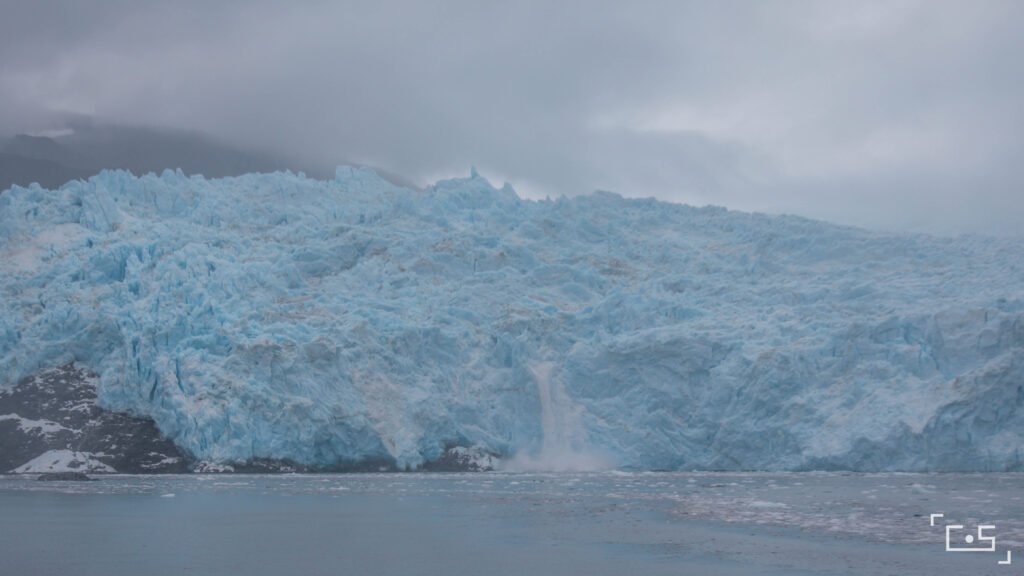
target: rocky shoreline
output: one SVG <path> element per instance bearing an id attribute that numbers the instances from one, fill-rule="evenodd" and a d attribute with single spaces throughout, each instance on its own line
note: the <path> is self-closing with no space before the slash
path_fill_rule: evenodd
<path id="1" fill-rule="evenodd" d="M 96 376 L 74 363 L 43 371 L 19 382 L 13 388 L 0 390 L 0 474 L 39 474 L 42 480 L 86 480 L 101 474 L 269 473 L 358 472 L 405 471 L 389 461 L 340 462 L 330 467 L 312 467 L 286 460 L 258 459 L 241 463 L 222 463 L 197 460 L 163 437 L 152 420 L 104 410 L 96 404 Z M 459 446 L 450 446 L 440 459 L 423 464 L 422 471 L 485 471 L 494 469 L 497 460 L 494 455 Z"/>

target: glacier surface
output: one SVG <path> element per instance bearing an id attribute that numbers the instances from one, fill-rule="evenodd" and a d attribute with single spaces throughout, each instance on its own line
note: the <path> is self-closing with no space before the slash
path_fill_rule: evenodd
<path id="1" fill-rule="evenodd" d="M 280 173 L 211 180 L 170 171 L 138 177 L 115 170 L 53 190 L 15 187 L 0 195 L 0 387 L 49 367 L 75 362 L 99 374 L 98 399 L 103 407 L 151 418 L 174 443 L 203 461 L 228 463 L 276 457 L 314 466 L 371 461 L 416 468 L 457 447 L 527 466 L 573 469 L 600 464 L 637 469 L 1020 470 L 1024 429 L 1024 240 L 1011 238 L 901 236 L 876 233 L 803 219 L 685 206 L 602 193 L 537 202 L 519 198 L 509 185 L 497 189 L 479 175 L 440 182 L 420 192 L 396 187 L 365 168 L 340 167 L 333 182 Z"/>

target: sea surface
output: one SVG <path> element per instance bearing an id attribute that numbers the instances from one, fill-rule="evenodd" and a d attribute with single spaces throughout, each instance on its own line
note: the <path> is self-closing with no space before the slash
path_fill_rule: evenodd
<path id="1" fill-rule="evenodd" d="M 503 473 L 433 474 L 105 476 L 94 482 L 41 482 L 30 476 L 0 476 L 0 574 L 5 575 L 367 575 L 563 575 L 760 574 L 1024 574 L 1024 474 L 652 473 L 599 473 L 519 474 Z M 984 524 L 983 537 L 995 537 L 995 551 L 945 551 L 948 523 L 952 548 L 992 547 L 988 540 L 965 543 Z M 999 565 L 1010 551 L 1012 565 Z"/>

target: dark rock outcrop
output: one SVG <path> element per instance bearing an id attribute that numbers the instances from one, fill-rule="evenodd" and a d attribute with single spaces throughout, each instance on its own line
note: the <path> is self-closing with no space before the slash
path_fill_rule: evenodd
<path id="1" fill-rule="evenodd" d="M 0 473 L 9 472 L 49 451 L 66 450 L 86 454 L 93 460 L 101 462 L 119 473 L 182 473 L 191 471 L 192 460 L 169 440 L 164 438 L 151 420 L 107 411 L 96 405 L 95 377 L 79 367 L 70 364 L 26 378 L 10 389 L 0 391 Z"/>

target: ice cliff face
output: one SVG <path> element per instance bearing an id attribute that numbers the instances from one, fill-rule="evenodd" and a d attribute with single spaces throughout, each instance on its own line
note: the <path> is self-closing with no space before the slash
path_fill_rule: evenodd
<path id="1" fill-rule="evenodd" d="M 1024 241 L 1007 239 L 888 236 L 791 217 L 773 217 L 623 198 L 605 193 L 552 201 L 527 201 L 478 177 L 444 181 L 422 192 L 396 188 L 366 170 L 344 167 L 327 183 L 287 173 L 211 180 L 169 172 L 139 177 L 110 171 L 54 191 L 16 187 L 0 195 L 0 387 L 40 370 L 74 361 L 99 374 L 99 404 L 153 419 L 162 432 L 198 459 L 218 462 L 280 457 L 311 465 L 380 460 L 414 467 L 439 458 L 446 447 L 461 446 L 544 467 L 583 467 L 599 462 L 630 468 L 987 470 L 1020 469 L 1024 428 Z"/>

